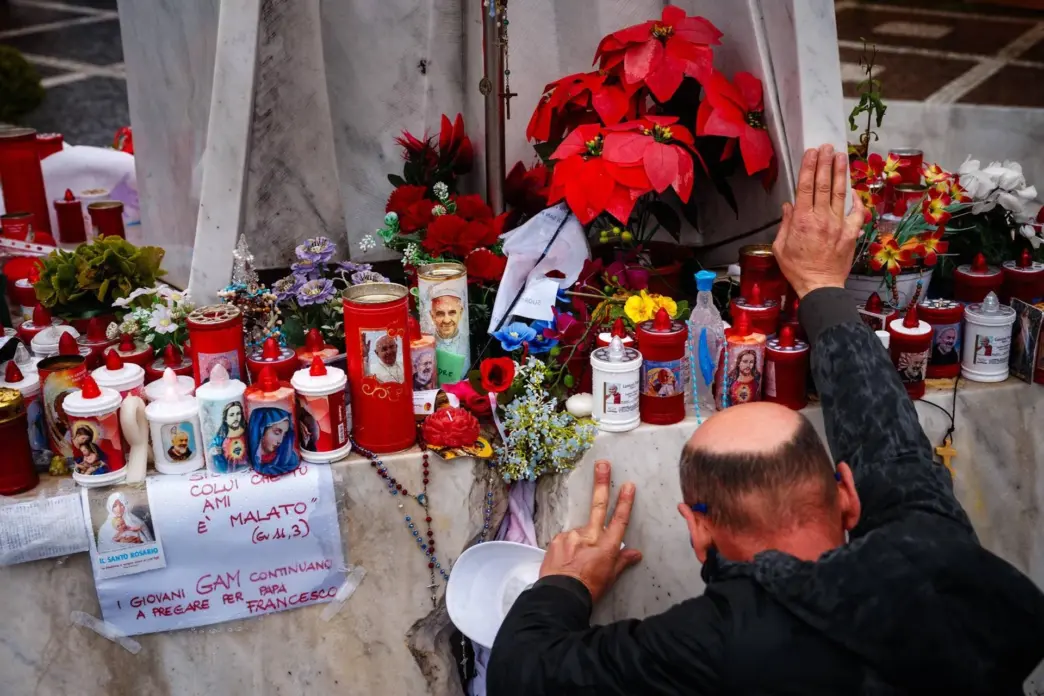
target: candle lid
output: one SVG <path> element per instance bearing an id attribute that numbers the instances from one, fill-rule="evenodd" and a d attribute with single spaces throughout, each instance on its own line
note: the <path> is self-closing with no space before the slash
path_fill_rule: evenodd
<path id="1" fill-rule="evenodd" d="M 981 303 L 972 303 L 965 307 L 965 317 L 980 324 L 990 326 L 1002 326 L 1014 321 L 1016 313 L 1011 307 L 1001 304 L 996 294 L 991 291 Z"/>
<path id="2" fill-rule="evenodd" d="M 161 369 L 172 368 L 178 369 L 191 365 L 191 359 L 183 355 L 181 351 L 173 344 L 168 344 L 164 350 L 162 357 L 153 362 L 152 367 L 153 371 L 160 371 Z"/>
<path id="3" fill-rule="evenodd" d="M 872 292 L 865 302 L 863 306 L 864 311 L 877 314 L 880 314 L 884 313 L 884 305 L 878 293 L 876 292 Z"/>
<path id="4" fill-rule="evenodd" d="M 248 358 L 253 362 L 270 363 L 284 361 L 297 358 L 294 351 L 287 347 L 281 346 L 277 340 L 273 337 L 269 337 L 263 342 L 262 346 L 254 350 Z"/>
<path id="5" fill-rule="evenodd" d="M 343 292 L 342 296 L 345 301 L 358 304 L 382 304 L 392 302 L 404 298 L 409 294 L 409 290 L 404 286 L 396 283 L 367 283 L 349 287 Z"/>
<path id="6" fill-rule="evenodd" d="M 64 325 L 51 325 L 41 331 L 32 338 L 31 345 L 33 353 L 42 356 L 55 354 L 59 352 L 61 338 L 66 335 L 71 336 L 73 350 L 72 354 L 80 354 L 79 347 L 75 340 L 80 335 L 74 327 L 62 324 Z"/>
<path id="7" fill-rule="evenodd" d="M 0 388 L 0 422 L 5 422 L 10 421 L 22 415 L 25 411 L 24 400 L 23 396 L 18 390 L 10 388 Z"/>
<path id="8" fill-rule="evenodd" d="M 105 364 L 90 373 L 101 386 L 113 388 L 119 391 L 118 386 L 131 385 L 138 383 L 143 383 L 145 376 L 145 370 L 139 365 L 132 363 L 125 363 L 117 351 L 110 348 L 105 354 Z"/>
<path id="9" fill-rule="evenodd" d="M 1044 271 L 1044 263 L 1033 261 L 1032 257 L 1028 249 L 1023 249 L 1018 260 L 1006 261 L 1003 264 L 1004 269 L 1014 272 L 1032 274 Z"/>
<path id="10" fill-rule="evenodd" d="M 957 301 L 944 298 L 936 298 L 932 299 L 925 299 L 921 304 L 921 309 L 936 310 L 954 310 L 963 308 L 963 305 Z"/>
<path id="11" fill-rule="evenodd" d="M 213 329 L 231 325 L 241 320 L 242 313 L 238 307 L 230 304 L 219 304 L 201 307 L 194 310 L 186 318 L 187 325 L 197 328 Z"/>
<path id="12" fill-rule="evenodd" d="M 196 416 L 198 412 L 197 398 L 185 394 L 181 379 L 187 379 L 191 384 L 192 378 L 185 377 L 179 378 L 171 368 L 166 368 L 161 379 L 149 385 L 149 388 L 155 387 L 152 391 L 156 395 L 155 399 L 150 396 L 150 402 L 146 407 L 146 415 L 149 420 L 164 421 L 170 421 L 188 419 Z"/>
<path id="13" fill-rule="evenodd" d="M 99 416 L 110 413 L 118 409 L 122 401 L 122 397 L 116 390 L 105 387 L 100 387 L 92 376 L 88 375 L 83 381 L 81 389 L 70 393 L 63 403 L 63 407 L 68 416 L 79 417 Z"/>
<path id="14" fill-rule="evenodd" d="M 597 348 L 592 352 L 592 356 L 598 367 L 604 369 L 608 368 L 621 371 L 625 371 L 636 368 L 641 365 L 642 357 L 640 352 L 633 348 L 628 347 L 620 337 L 614 335 L 610 341 L 610 345 Z"/>
<path id="15" fill-rule="evenodd" d="M 661 307 L 657 312 L 654 319 L 642 322 L 637 326 L 645 333 L 653 335 L 662 334 L 662 335 L 685 332 L 686 328 L 684 323 L 676 320 L 672 320 L 665 308 Z"/>
<path id="16" fill-rule="evenodd" d="M 895 333 L 910 336 L 920 336 L 928 333 L 932 333 L 932 326 L 926 322 L 919 319 L 916 305 L 912 305 L 903 318 L 895 319 L 889 323 L 889 330 Z"/>
<path id="17" fill-rule="evenodd" d="M 159 400 L 162 396 L 167 385 L 162 378 L 153 382 L 145 386 L 144 391 L 145 397 L 147 401 L 152 402 Z M 185 397 L 191 396 L 195 390 L 195 386 L 194 379 L 189 376 L 176 376 L 176 388 L 179 394 Z M 163 373 L 165 377 L 168 371 L 174 374 L 172 368 L 166 368 Z"/>
<path id="18" fill-rule="evenodd" d="M 87 333 L 78 337 L 78 342 L 83 343 L 98 344 L 110 342 L 106 334 L 106 325 L 99 317 L 93 317 L 88 321 Z"/>
<path id="19" fill-rule="evenodd" d="M 27 397 L 39 391 L 40 387 L 40 381 L 38 373 L 29 372 L 28 375 L 24 374 L 14 359 L 7 362 L 3 379 L 0 386 L 11 389 L 17 390 Z"/>
<path id="20" fill-rule="evenodd" d="M 768 340 L 767 345 L 769 349 L 779 352 L 794 353 L 803 352 L 809 350 L 809 344 L 795 337 L 793 325 L 783 325 L 777 337 Z"/>
<path id="21" fill-rule="evenodd" d="M 44 305 L 38 303 L 33 309 L 32 318 L 32 324 L 37 327 L 44 327 L 52 325 L 54 321 L 50 312 Z"/>
<path id="22" fill-rule="evenodd" d="M 338 368 L 326 365 L 320 355 L 313 356 L 311 366 L 296 371 L 292 377 L 291 384 L 294 389 L 302 395 L 311 396 L 325 395 L 343 389 L 347 381 L 345 372 Z M 266 391 L 272 390 L 261 387 Z"/>
<path id="23" fill-rule="evenodd" d="M 988 277 L 995 276 L 1001 273 L 1001 269 L 987 264 L 985 256 L 981 253 L 977 253 L 972 264 L 968 264 L 960 265 L 956 270 L 961 274 L 977 277 Z"/>
<path id="24" fill-rule="evenodd" d="M 739 297 L 734 300 L 736 306 L 751 311 L 761 311 L 773 309 L 779 305 L 779 301 L 771 299 L 765 300 L 759 283 L 754 283 L 751 288 L 749 298 Z"/>
<path id="25" fill-rule="evenodd" d="M 246 384 L 237 379 L 231 379 L 227 370 L 221 363 L 215 363 L 210 372 L 209 381 L 196 388 L 195 393 L 197 398 L 212 401 L 235 399 L 242 396 L 246 388 Z"/>

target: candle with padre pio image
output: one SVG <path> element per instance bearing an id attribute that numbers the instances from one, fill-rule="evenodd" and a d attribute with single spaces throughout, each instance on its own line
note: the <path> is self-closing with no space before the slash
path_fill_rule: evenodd
<path id="1" fill-rule="evenodd" d="M 249 460 L 254 470 L 266 476 L 278 476 L 297 469 L 300 464 L 297 435 L 295 392 L 291 385 L 278 379 L 273 367 L 265 366 L 261 371 L 257 381 L 245 390 L 248 426 Z"/>
<path id="2" fill-rule="evenodd" d="M 421 333 L 420 323 L 411 315 L 409 319 L 411 355 L 413 370 L 413 388 L 415 392 L 432 390 L 438 388 L 435 337 Z"/>
<path id="3" fill-rule="evenodd" d="M 394 283 L 368 283 L 350 287 L 343 294 L 345 336 L 347 351 L 348 377 L 351 394 L 353 433 L 356 443 L 367 450 L 382 454 L 403 450 L 413 445 L 416 438 L 413 407 L 413 368 L 408 326 L 408 288 Z"/>
<path id="4" fill-rule="evenodd" d="M 418 283 L 421 332 L 435 337 L 440 385 L 458 382 L 467 374 L 470 362 L 470 341 L 466 268 L 463 264 L 455 262 L 425 264 L 418 268 Z"/>
<path id="5" fill-rule="evenodd" d="M 890 355 L 909 396 L 913 399 L 921 398 L 925 392 L 925 382 L 927 366 L 934 335 L 931 325 L 919 318 L 917 305 L 911 305 L 904 318 L 892 320 L 888 326 Z"/>
<path id="6" fill-rule="evenodd" d="M 177 475 L 192 472 L 204 466 L 197 401 L 195 397 L 185 395 L 179 384 L 179 378 L 169 367 L 153 389 L 158 389 L 157 398 L 146 405 L 145 414 L 149 423 L 156 469 L 161 473 Z"/>

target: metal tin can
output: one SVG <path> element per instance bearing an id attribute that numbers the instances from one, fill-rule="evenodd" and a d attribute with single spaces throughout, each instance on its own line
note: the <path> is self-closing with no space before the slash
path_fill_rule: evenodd
<path id="1" fill-rule="evenodd" d="M 104 236 L 116 236 L 126 238 L 123 220 L 123 202 L 107 200 L 89 203 L 87 207 L 92 224 L 94 238 Z"/>
<path id="2" fill-rule="evenodd" d="M 467 374 L 470 364 L 470 339 L 468 305 L 467 275 L 465 266 L 457 262 L 446 262 L 421 265 L 417 271 L 421 333 L 435 336 L 440 385 L 458 382 Z"/>
<path id="3" fill-rule="evenodd" d="M 918 308 L 919 316 L 932 327 L 933 335 L 926 377 L 931 378 L 946 378 L 957 377 L 961 371 L 961 323 L 965 309 L 960 302 L 946 299 L 931 299 L 923 302 Z"/>
<path id="4" fill-rule="evenodd" d="M 4 456 L 0 458 L 0 495 L 13 495 L 27 491 L 36 486 L 39 481 L 38 473 L 34 467 L 32 451 L 30 447 L 26 409 L 23 397 L 18 390 L 0 387 L 0 439 L 4 444 Z"/>
<path id="5" fill-rule="evenodd" d="M 69 420 L 64 410 L 64 402 L 68 395 L 80 388 L 87 374 L 85 357 L 77 355 L 58 355 L 43 359 L 37 367 L 43 396 L 44 416 L 52 452 L 71 461 L 74 456 Z"/>
<path id="6" fill-rule="evenodd" d="M 246 359 L 243 335 L 243 316 L 239 308 L 228 304 L 220 304 L 197 308 L 187 316 L 186 321 L 192 352 L 193 377 L 197 386 L 208 382 L 211 368 L 218 363 L 222 364 L 231 379 L 244 380 L 246 373 Z"/>
<path id="7" fill-rule="evenodd" d="M 408 324 L 408 288 L 392 283 L 369 283 L 348 288 L 343 294 L 344 321 L 354 438 L 360 446 L 373 452 L 383 454 L 407 449 L 415 443 L 416 433 L 413 409 L 412 366 Z"/>

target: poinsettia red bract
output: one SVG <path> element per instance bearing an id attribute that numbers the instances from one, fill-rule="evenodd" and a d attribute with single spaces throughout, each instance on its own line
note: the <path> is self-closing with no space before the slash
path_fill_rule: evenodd
<path id="1" fill-rule="evenodd" d="M 653 189 L 661 194 L 668 188 L 673 188 L 681 200 L 687 202 L 691 194 L 694 178 L 694 168 L 691 152 L 679 143 L 692 146 L 694 141 L 691 133 L 683 127 L 678 125 L 676 117 L 650 116 L 642 121 L 634 122 L 635 130 L 619 130 L 607 133 L 603 153 L 604 158 L 610 163 L 624 167 L 641 165 Z"/>
<path id="2" fill-rule="evenodd" d="M 764 111 L 763 88 L 761 81 L 749 73 L 743 72 L 735 74 L 735 84 L 731 83 L 719 72 L 715 71 L 705 86 L 705 96 L 700 105 L 697 118 L 697 135 L 711 135 L 738 139 L 742 158 L 748 175 L 769 169 L 774 157 L 772 143 L 766 128 Z"/>

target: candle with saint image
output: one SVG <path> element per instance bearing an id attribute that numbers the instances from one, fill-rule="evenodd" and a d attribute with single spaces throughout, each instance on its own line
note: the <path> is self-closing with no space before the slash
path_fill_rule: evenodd
<path id="1" fill-rule="evenodd" d="M 719 409 L 739 404 L 760 401 L 762 397 L 762 384 L 765 368 L 765 354 L 767 339 L 766 335 L 753 331 L 748 313 L 740 313 L 735 320 L 735 325 L 725 331 L 726 341 L 716 382 L 716 389 Z"/>
<path id="2" fill-rule="evenodd" d="M 917 305 L 912 305 L 904 318 L 890 321 L 887 329 L 890 336 L 889 349 L 892 360 L 911 399 L 917 399 L 924 395 L 926 371 L 931 350 L 933 334 L 931 325 L 919 318 Z"/>
<path id="3" fill-rule="evenodd" d="M 434 336 L 437 353 L 442 356 L 439 372 L 439 384 L 455 383 L 463 379 L 467 373 L 470 362 L 470 341 L 468 307 L 467 273 L 464 265 L 456 261 L 423 265 L 418 268 L 418 284 L 420 327 L 423 334 Z"/>
<path id="4" fill-rule="evenodd" d="M 266 365 L 261 371 L 256 382 L 246 389 L 244 396 L 247 412 L 247 434 L 249 462 L 256 472 L 269 476 L 278 476 L 297 469 L 300 463 L 295 393 L 291 385 L 280 380 L 272 366 Z"/>
<path id="5" fill-rule="evenodd" d="M 246 373 L 245 367 L 246 359 L 243 334 L 243 315 L 239 308 L 229 304 L 220 304 L 201 307 L 190 313 L 186 319 L 186 325 L 189 335 L 189 342 L 192 347 L 192 374 L 197 386 L 207 382 L 214 366 L 220 363 L 232 379 L 243 379 Z"/>
<path id="6" fill-rule="evenodd" d="M 363 448 L 381 454 L 403 450 L 413 445 L 416 439 L 413 411 L 413 366 L 408 324 L 408 288 L 392 283 L 368 283 L 347 288 L 343 295 L 345 338 L 347 351 L 348 378 L 353 412 L 352 430 L 355 441 Z"/>

